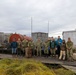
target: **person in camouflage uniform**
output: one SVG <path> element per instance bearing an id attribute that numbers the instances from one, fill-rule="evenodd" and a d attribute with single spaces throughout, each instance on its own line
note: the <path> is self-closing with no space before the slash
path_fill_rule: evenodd
<path id="1" fill-rule="evenodd" d="M 36 42 L 34 42 L 34 48 L 33 55 L 36 56 L 37 56 L 37 49 Z"/>
<path id="2" fill-rule="evenodd" d="M 73 60 L 72 55 L 73 57 L 73 52 L 72 47 L 73 49 L 73 43 L 69 37 L 68 40 L 66 44 L 67 52 L 67 59 L 71 61 Z"/>
<path id="3" fill-rule="evenodd" d="M 49 38 L 48 38 L 45 43 L 45 50 L 44 54 L 50 56 L 51 52 L 50 51 L 50 43 L 51 39 Z"/>
<path id="4" fill-rule="evenodd" d="M 29 56 L 27 55 L 28 45 L 28 40 L 24 39 L 22 42 L 22 49 L 25 54 L 24 53 L 25 57 Z"/>
<path id="5" fill-rule="evenodd" d="M 18 42 L 17 52 L 17 56 L 20 55 L 21 57 L 22 53 L 22 43 L 20 38 L 18 38 L 17 44 Z"/>
<path id="6" fill-rule="evenodd" d="M 41 55 L 44 56 L 45 46 L 45 42 L 42 42 L 41 49 Z"/>
<path id="7" fill-rule="evenodd" d="M 39 37 L 36 43 L 37 55 L 38 57 L 40 55 L 41 57 L 41 49 L 42 41 L 40 39 Z"/>
<path id="8" fill-rule="evenodd" d="M 33 42 L 34 41 L 30 40 L 28 42 L 28 57 L 32 57 L 32 53 L 34 46 Z"/>
<path id="9" fill-rule="evenodd" d="M 34 57 L 35 53 L 35 43 L 32 39 L 31 49 L 32 47 L 32 54 Z"/>

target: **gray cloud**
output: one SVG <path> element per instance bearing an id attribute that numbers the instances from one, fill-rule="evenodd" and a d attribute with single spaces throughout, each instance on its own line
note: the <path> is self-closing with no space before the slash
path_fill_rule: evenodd
<path id="1" fill-rule="evenodd" d="M 76 20 L 75 22 L 76 18 L 76 1 L 74 0 L 1 0 L 0 3 L 0 31 L 7 32 L 15 32 L 23 34 L 30 35 L 31 33 L 31 16 L 32 18 L 33 25 L 32 29 L 33 27 L 33 32 L 48 32 L 48 20 L 49 22 L 49 29 L 50 31 L 49 36 L 57 35 L 61 35 L 61 34 L 63 31 L 72 30 L 76 29 Z"/>

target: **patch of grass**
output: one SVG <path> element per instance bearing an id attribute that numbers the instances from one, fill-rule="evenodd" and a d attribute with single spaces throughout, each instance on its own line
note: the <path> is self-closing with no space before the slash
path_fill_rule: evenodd
<path id="1" fill-rule="evenodd" d="M 0 61 L 0 75 L 75 75 L 75 73 L 66 69 L 59 67 L 61 66 L 55 65 L 49 65 L 51 64 L 47 65 L 43 64 L 39 62 L 32 60 L 30 60 L 26 59 L 28 60 L 22 59 L 24 60 L 12 59 L 3 59 L 1 60 Z"/>
<path id="2" fill-rule="evenodd" d="M 56 75 L 54 72 L 44 65 L 42 63 L 34 61 L 35 60 L 25 60 L 11 59 L 2 59 L 4 60 L 0 60 L 0 75 Z"/>

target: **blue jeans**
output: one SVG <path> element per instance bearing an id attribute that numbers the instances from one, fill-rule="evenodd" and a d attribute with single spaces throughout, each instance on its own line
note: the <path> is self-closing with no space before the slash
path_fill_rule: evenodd
<path id="1" fill-rule="evenodd" d="M 16 52 L 17 48 L 12 48 L 12 54 L 16 54 Z"/>

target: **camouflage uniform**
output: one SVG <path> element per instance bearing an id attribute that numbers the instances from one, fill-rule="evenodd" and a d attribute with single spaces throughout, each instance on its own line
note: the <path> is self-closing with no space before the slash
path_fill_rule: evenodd
<path id="1" fill-rule="evenodd" d="M 33 55 L 36 56 L 37 56 L 37 45 L 35 41 L 34 44 L 34 48 Z"/>
<path id="2" fill-rule="evenodd" d="M 37 56 L 39 56 L 40 55 L 41 57 L 41 48 L 42 42 L 41 41 L 37 41 L 36 43 L 37 51 Z"/>
<path id="3" fill-rule="evenodd" d="M 48 54 L 50 55 L 50 40 L 47 40 L 45 43 L 45 52 L 43 53 Z"/>
<path id="4" fill-rule="evenodd" d="M 71 41 L 67 41 L 66 45 L 67 49 L 67 58 L 68 60 L 72 60 L 73 58 L 72 59 L 73 53 L 73 49 L 72 51 L 73 46 L 73 42 Z"/>
<path id="5" fill-rule="evenodd" d="M 24 39 L 22 42 L 22 48 L 25 49 L 28 45 L 28 41 Z"/>
<path id="6" fill-rule="evenodd" d="M 41 55 L 44 56 L 45 46 L 45 42 L 42 42 L 41 49 Z"/>
<path id="7" fill-rule="evenodd" d="M 28 57 L 28 41 L 24 39 L 22 42 L 22 46 L 24 53 L 25 51 L 25 56 Z"/>
<path id="8" fill-rule="evenodd" d="M 17 55 L 20 55 L 21 57 L 22 53 L 22 43 L 20 39 L 19 38 L 17 42 L 18 44 L 17 51 Z"/>
<path id="9" fill-rule="evenodd" d="M 32 51 L 32 55 L 35 55 L 35 43 L 32 41 L 31 47 Z"/>
<path id="10" fill-rule="evenodd" d="M 32 57 L 32 50 L 34 46 L 33 47 L 33 42 L 30 40 L 28 43 L 28 57 Z"/>

